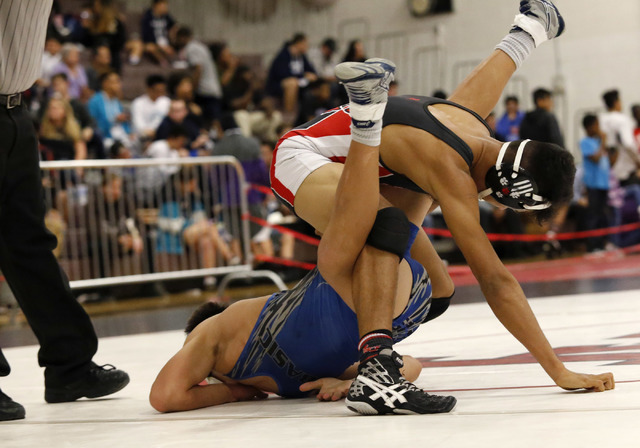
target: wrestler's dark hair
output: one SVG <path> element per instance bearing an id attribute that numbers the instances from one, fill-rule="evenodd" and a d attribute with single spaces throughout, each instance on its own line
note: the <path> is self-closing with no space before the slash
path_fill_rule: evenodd
<path id="1" fill-rule="evenodd" d="M 198 325 L 207 319 L 220 313 L 224 311 L 227 307 L 226 305 L 222 305 L 218 303 L 212 302 L 206 302 L 198 307 L 192 314 L 190 318 L 188 319 L 185 331 L 186 334 L 190 334 Z"/>
<path id="2" fill-rule="evenodd" d="M 562 207 L 570 202 L 573 196 L 573 188 L 576 169 L 572 154 L 560 146 L 555 144 L 535 141 L 531 141 L 527 145 L 523 155 L 522 167 L 528 172 L 535 181 L 538 188 L 538 193 L 552 204 L 549 208 L 532 212 L 539 224 L 546 222 L 556 215 Z"/>
<path id="3" fill-rule="evenodd" d="M 605 92 L 602 97 L 602 98 L 606 106 L 609 110 L 613 108 L 620 97 L 619 92 L 619 91 L 615 89 Z"/>

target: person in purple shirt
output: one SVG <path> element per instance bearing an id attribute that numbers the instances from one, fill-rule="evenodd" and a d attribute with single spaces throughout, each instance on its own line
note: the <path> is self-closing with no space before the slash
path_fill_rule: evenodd
<path id="1" fill-rule="evenodd" d="M 79 48 L 76 44 L 68 43 L 62 47 L 62 60 L 51 72 L 52 76 L 59 73 L 64 73 L 67 77 L 69 83 L 68 92 L 70 98 L 84 100 L 88 99 L 89 95 L 88 80 L 86 72 L 84 68 L 80 63 L 80 52 Z"/>
<path id="2" fill-rule="evenodd" d="M 525 112 L 519 110 L 519 101 L 517 97 L 513 96 L 508 96 L 505 100 L 505 105 L 506 111 L 496 124 L 496 136 L 498 140 L 507 141 L 511 141 L 520 140 L 519 131 L 520 125 L 525 115 Z"/>

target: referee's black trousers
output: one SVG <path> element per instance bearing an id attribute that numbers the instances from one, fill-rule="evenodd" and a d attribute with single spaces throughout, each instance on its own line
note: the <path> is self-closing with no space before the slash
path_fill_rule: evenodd
<path id="1" fill-rule="evenodd" d="M 40 344 L 38 359 L 40 366 L 45 367 L 45 385 L 50 386 L 59 386 L 77 379 L 89 369 L 91 360 L 97 349 L 97 337 L 88 315 L 71 294 L 67 277 L 60 268 L 52 252 L 57 243 L 56 239 L 46 228 L 44 222 L 45 211 L 39 162 L 38 146 L 34 126 L 24 105 L 10 110 L 0 105 L 0 267 Z M 0 376 L 8 375 L 9 365 L 0 351 Z"/>

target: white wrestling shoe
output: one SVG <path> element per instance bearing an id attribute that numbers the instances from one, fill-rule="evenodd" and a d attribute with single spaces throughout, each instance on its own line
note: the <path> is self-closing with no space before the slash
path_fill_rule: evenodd
<path id="1" fill-rule="evenodd" d="M 399 369 L 402 365 L 402 357 L 388 348 L 379 355 L 360 365 L 357 376 L 350 388 L 345 402 L 349 410 L 362 415 L 407 414 L 429 414 L 450 412 L 456 406 L 456 399 L 451 396 L 441 396 L 429 394 L 408 381 L 401 375 Z"/>
<path id="2" fill-rule="evenodd" d="M 393 62 L 385 59 L 373 58 L 363 62 L 345 62 L 336 66 L 335 73 L 339 82 L 344 85 L 350 100 L 350 112 L 355 126 L 365 128 L 370 127 L 374 121 L 380 120 L 383 116 L 388 96 L 389 84 L 393 80 L 396 66 Z"/>
<path id="3" fill-rule="evenodd" d="M 548 40 L 555 38 L 561 35 L 565 28 L 565 22 L 557 8 L 550 0 L 522 0 L 520 3 L 520 14 L 515 16 L 512 32 L 522 30 L 531 35 L 534 40 L 536 47 Z"/>

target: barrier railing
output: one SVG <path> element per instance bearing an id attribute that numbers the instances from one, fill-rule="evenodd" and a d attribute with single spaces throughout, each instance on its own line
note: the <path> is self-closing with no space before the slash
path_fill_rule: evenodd
<path id="1" fill-rule="evenodd" d="M 72 288 L 100 287 L 110 285 L 244 273 L 248 276 L 261 276 L 252 274 L 252 255 L 250 249 L 249 222 L 242 218 L 248 214 L 247 193 L 248 189 L 241 163 L 231 156 L 168 159 L 100 160 L 41 162 L 42 178 L 47 208 L 47 224 L 60 241 L 55 253 L 70 279 Z"/>

